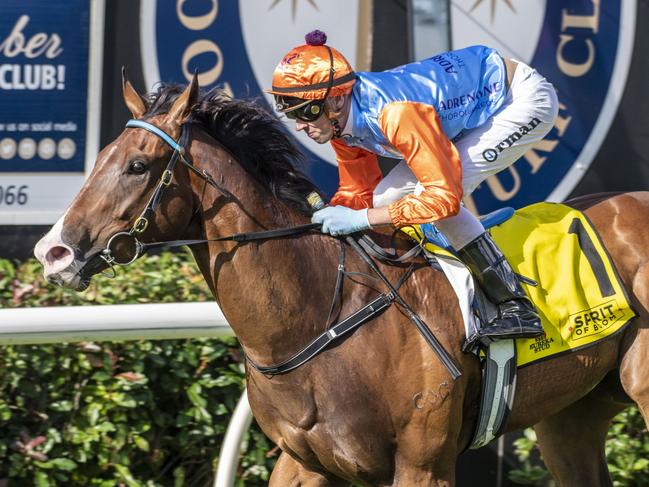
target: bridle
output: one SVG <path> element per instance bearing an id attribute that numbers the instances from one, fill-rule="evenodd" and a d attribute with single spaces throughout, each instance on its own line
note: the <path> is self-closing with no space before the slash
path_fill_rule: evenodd
<path id="1" fill-rule="evenodd" d="M 176 240 L 147 243 L 142 242 L 138 237 L 144 234 L 162 199 L 165 189 L 169 187 L 173 179 L 175 166 L 179 162 L 218 191 L 223 196 L 229 198 L 231 193 L 217 183 L 207 170 L 200 170 L 195 167 L 185 149 L 189 135 L 189 129 L 187 124 L 182 125 L 180 138 L 176 141 L 163 130 L 147 121 L 131 119 L 126 123 L 126 128 L 138 128 L 143 129 L 157 136 L 174 150 L 154 190 L 145 207 L 128 231 L 121 231 L 114 234 L 109 238 L 105 248 L 101 250 L 93 256 L 80 272 L 87 268 L 92 269 L 98 259 L 108 265 L 115 274 L 114 265 L 126 266 L 131 264 L 149 250 L 162 247 L 175 247 L 220 241 L 228 241 L 243 242 L 255 240 L 264 240 L 300 234 L 319 228 L 318 224 L 309 224 L 267 231 L 234 234 L 211 239 Z M 133 248 L 132 257 L 121 262 L 117 256 L 117 246 L 126 243 Z"/>
<path id="2" fill-rule="evenodd" d="M 173 152 L 154 190 L 145 207 L 133 224 L 130 230 L 118 232 L 111 236 L 99 256 L 103 260 L 112 268 L 113 265 L 127 265 L 131 264 L 144 253 L 144 244 L 136 237 L 143 234 L 148 227 L 150 218 L 154 215 L 166 188 L 171 184 L 176 163 L 180 160 L 185 166 L 195 169 L 186 159 L 184 147 L 188 138 L 188 130 L 184 123 L 181 128 L 181 134 L 178 142 L 161 129 L 151 123 L 141 120 L 131 119 L 126 123 L 126 128 L 142 128 L 156 135 L 172 148 Z M 115 255 L 116 245 L 120 242 L 128 239 L 132 239 L 135 250 L 132 258 L 122 262 L 118 261 Z"/>
<path id="3" fill-rule="evenodd" d="M 185 125 L 182 126 L 180 140 L 177 142 L 165 132 L 151 123 L 134 119 L 127 121 L 126 128 L 142 128 L 158 136 L 174 150 L 171 157 L 144 209 L 129 230 L 116 233 L 109 238 L 106 246 L 98 256 L 110 266 L 117 265 L 129 265 L 144 253 L 144 246 L 137 237 L 145 232 L 149 224 L 149 219 L 153 216 L 165 190 L 172 183 L 174 169 L 179 158 L 186 166 L 192 166 L 185 160 L 184 149 L 188 136 L 188 131 Z M 126 239 L 132 239 L 135 249 L 132 259 L 120 263 L 115 256 L 114 246 Z"/>

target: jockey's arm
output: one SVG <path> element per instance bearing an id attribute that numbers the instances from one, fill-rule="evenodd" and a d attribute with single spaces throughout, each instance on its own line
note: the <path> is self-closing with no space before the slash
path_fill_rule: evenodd
<path id="1" fill-rule="evenodd" d="M 339 170 L 339 189 L 330 201 L 330 205 L 340 205 L 355 209 L 371 208 L 374 189 L 381 179 L 382 175 L 378 164 L 376 155 L 361 148 L 348 146 L 341 140 L 332 140 L 331 144 L 335 152 Z"/>
<path id="2" fill-rule="evenodd" d="M 432 106 L 423 103 L 405 102 L 395 102 L 387 105 L 381 112 L 379 118 L 380 127 L 390 143 L 402 153 L 409 167 L 424 189 L 419 195 L 409 194 L 385 207 L 369 209 L 368 214 L 369 223 L 373 226 L 392 224 L 397 228 L 410 224 L 424 223 L 440 220 L 458 213 L 463 195 L 461 162 L 458 151 L 442 130 L 438 114 Z"/>

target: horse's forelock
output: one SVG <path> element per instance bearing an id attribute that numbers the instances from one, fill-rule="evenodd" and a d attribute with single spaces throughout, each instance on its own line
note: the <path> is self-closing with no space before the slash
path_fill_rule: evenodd
<path id="1" fill-rule="evenodd" d="M 146 118 L 168 113 L 175 100 L 181 95 L 184 89 L 184 86 L 177 84 L 170 84 L 160 83 L 155 90 L 144 95 L 145 102 L 147 103 L 147 110 L 143 117 Z"/>

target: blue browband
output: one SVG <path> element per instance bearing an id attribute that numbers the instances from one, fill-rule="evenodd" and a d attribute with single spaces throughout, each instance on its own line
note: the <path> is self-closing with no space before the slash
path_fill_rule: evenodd
<path id="1" fill-rule="evenodd" d="M 165 132 L 159 128 L 145 121 L 132 119 L 126 123 L 126 128 L 142 128 L 156 135 L 162 139 L 170 146 L 177 151 L 181 149 L 181 146 L 175 141 Z"/>

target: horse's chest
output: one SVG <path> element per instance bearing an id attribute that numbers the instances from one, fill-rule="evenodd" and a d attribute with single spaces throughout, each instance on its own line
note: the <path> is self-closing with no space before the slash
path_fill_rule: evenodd
<path id="1" fill-rule="evenodd" d="M 390 463 L 387 458 L 388 450 L 380 446 L 388 443 L 385 438 L 379 438 L 386 431 L 385 424 L 379 425 L 374 415 L 368 414 L 367 403 L 363 409 L 358 403 L 349 408 L 341 401 L 335 402 L 337 406 L 320 404 L 312 395 L 293 391 L 286 391 L 282 394 L 269 395 L 263 391 L 249 390 L 250 401 L 257 420 L 264 431 L 283 451 L 287 451 L 304 462 L 348 477 L 378 472 L 380 476 L 389 474 L 384 471 Z"/>
<path id="2" fill-rule="evenodd" d="M 253 407 L 256 419 L 264 432 L 284 451 L 286 451 L 308 463 L 321 463 L 317 460 L 330 453 L 331 447 L 328 452 L 320 452 L 318 446 L 325 444 L 330 444 L 334 441 L 322 423 L 318 423 L 318 413 L 314 401 L 307 397 L 302 395 L 287 397 L 289 395 L 280 395 L 284 399 L 277 401 L 270 397 L 259 407 Z M 250 401 L 254 405 L 254 400 Z"/>
<path id="3" fill-rule="evenodd" d="M 313 431 L 317 424 L 317 407 L 312 398 L 307 394 L 283 393 L 268 394 L 267 391 L 256 391 L 252 386 L 249 390 L 249 396 L 252 408 L 259 425 L 278 445 L 282 438 L 299 450 L 308 450 L 308 437 Z"/>
<path id="4" fill-rule="evenodd" d="M 281 423 L 279 427 L 281 434 L 277 444 L 281 449 L 302 460 L 305 464 L 313 466 L 319 469 L 323 468 L 340 476 L 356 478 L 366 477 L 370 471 L 373 475 L 389 462 L 380 462 L 376 457 L 368 456 L 366 446 L 361 438 L 353 434 L 346 436 L 337 436 L 325 423 L 316 423 L 309 429 L 296 428 L 292 423 Z"/>

